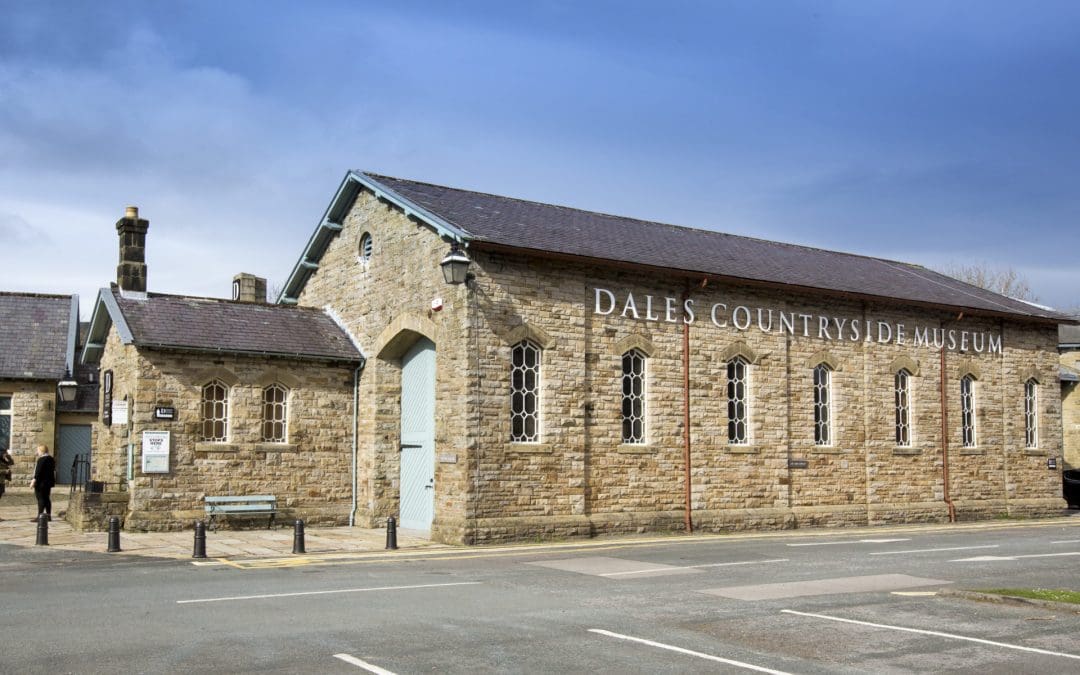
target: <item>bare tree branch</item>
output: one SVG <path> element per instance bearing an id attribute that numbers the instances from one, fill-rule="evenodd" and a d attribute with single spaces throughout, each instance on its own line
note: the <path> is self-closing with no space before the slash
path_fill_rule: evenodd
<path id="1" fill-rule="evenodd" d="M 1003 269 L 996 269 L 985 263 L 966 265 L 952 264 L 937 270 L 942 273 L 969 284 L 1013 298 L 1037 303 L 1038 298 L 1033 292 L 1027 280 L 1010 267 Z"/>

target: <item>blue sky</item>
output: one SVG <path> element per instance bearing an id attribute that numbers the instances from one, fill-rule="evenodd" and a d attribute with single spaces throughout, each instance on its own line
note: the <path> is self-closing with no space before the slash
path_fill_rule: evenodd
<path id="1" fill-rule="evenodd" d="M 132 203 L 151 221 L 147 252 L 150 291 L 227 296 L 233 274 L 245 270 L 282 284 L 346 170 L 353 168 L 559 204 L 937 266 L 971 263 L 1018 270 L 1045 305 L 1080 307 L 1080 2 L 562 2 L 20 2 L 0 0 L 0 289 L 81 294 L 85 308 L 96 291 L 116 276 L 115 222 Z"/>

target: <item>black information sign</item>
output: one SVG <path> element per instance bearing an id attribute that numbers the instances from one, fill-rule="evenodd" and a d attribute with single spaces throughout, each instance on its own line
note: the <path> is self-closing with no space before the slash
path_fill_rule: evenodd
<path id="1" fill-rule="evenodd" d="M 164 407 L 160 406 L 155 408 L 154 414 L 154 418 L 160 420 L 176 420 L 176 409 L 173 407 Z"/>
<path id="2" fill-rule="evenodd" d="M 110 427 L 112 423 L 112 409 L 113 387 L 113 372 L 107 369 L 102 376 L 102 386 L 103 396 L 102 419 L 103 423 L 106 427 Z"/>
<path id="3" fill-rule="evenodd" d="M 1047 462 L 1048 469 L 1053 470 L 1057 469 L 1057 457 L 1048 457 Z"/>
<path id="4" fill-rule="evenodd" d="M 792 469 L 806 469 L 810 466 L 808 460 L 804 459 L 788 459 L 788 467 Z"/>

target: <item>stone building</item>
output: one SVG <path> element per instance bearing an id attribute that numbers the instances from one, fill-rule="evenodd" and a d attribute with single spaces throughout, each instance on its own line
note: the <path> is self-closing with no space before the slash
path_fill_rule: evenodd
<path id="1" fill-rule="evenodd" d="M 1064 459 L 1067 469 L 1080 469 L 1080 326 L 1072 325 L 1061 325 L 1059 329 L 1060 371 L 1064 453 Z"/>
<path id="2" fill-rule="evenodd" d="M 542 536 L 694 529 L 708 530 L 934 521 L 1057 513 L 1064 505 L 1061 492 L 1062 433 L 1056 328 L 1064 316 L 970 286 L 919 266 L 601 214 L 350 171 L 316 228 L 278 298 L 279 304 L 334 314 L 368 360 L 358 380 L 356 522 L 376 526 L 389 515 L 442 541 L 468 543 Z M 322 429 L 343 439 L 354 430 L 345 416 L 322 420 Z M 466 283 L 448 284 L 443 274 L 468 263 Z"/>
<path id="3" fill-rule="evenodd" d="M 85 527 L 102 526 L 101 508 L 116 509 L 127 529 L 178 529 L 204 516 L 204 496 L 274 494 L 282 514 L 315 523 L 347 524 L 353 516 L 353 419 L 355 380 L 364 361 L 346 333 L 323 309 L 266 304 L 266 281 L 245 273 L 235 277 L 233 301 L 147 292 L 144 254 L 149 223 L 132 208 L 116 225 L 121 243 L 116 285 L 100 290 L 81 359 L 101 369 L 101 411 L 95 430 L 92 478 L 104 486 L 104 498 L 89 497 L 73 506 L 72 520 Z"/>
<path id="4" fill-rule="evenodd" d="M 57 459 L 57 479 L 62 485 L 71 482 L 75 456 L 86 458 L 91 448 L 91 430 L 97 407 L 96 368 L 76 364 L 76 350 L 80 343 L 79 296 L 0 292 L 0 448 L 9 448 L 14 458 L 13 485 L 28 485 L 35 463 L 35 447 L 46 444 Z M 70 400 L 64 400 L 60 388 L 61 382 L 73 395 Z"/>

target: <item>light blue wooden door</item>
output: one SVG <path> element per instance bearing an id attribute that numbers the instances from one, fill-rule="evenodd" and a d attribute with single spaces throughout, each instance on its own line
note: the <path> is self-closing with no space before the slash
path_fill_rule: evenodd
<path id="1" fill-rule="evenodd" d="M 428 339 L 422 338 L 408 350 L 402 360 L 400 484 L 399 524 L 401 528 L 430 531 L 433 516 L 434 492 L 435 380 L 435 345 Z"/>
<path id="2" fill-rule="evenodd" d="M 83 459 L 89 460 L 91 449 L 91 427 L 87 425 L 59 425 L 59 441 L 56 458 L 57 482 L 61 484 L 72 484 L 72 465 L 76 455 L 84 455 Z"/>

